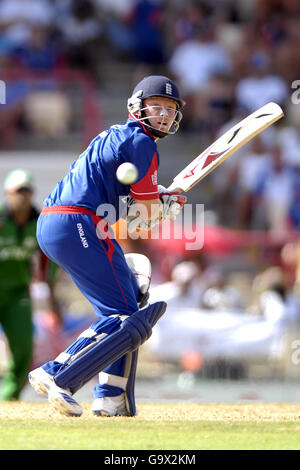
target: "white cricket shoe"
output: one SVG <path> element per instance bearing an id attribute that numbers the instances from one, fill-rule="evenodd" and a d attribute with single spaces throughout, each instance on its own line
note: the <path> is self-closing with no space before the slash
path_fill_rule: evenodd
<path id="1" fill-rule="evenodd" d="M 48 396 L 48 401 L 53 404 L 54 408 L 62 414 L 69 416 L 81 416 L 82 412 L 81 406 L 74 400 L 69 391 L 61 388 L 56 385 L 52 376 L 46 372 L 43 368 L 40 367 L 32 371 L 28 374 L 28 378 L 31 385 L 36 392 L 44 396 Z"/>
<path id="2" fill-rule="evenodd" d="M 48 395 L 48 401 L 53 404 L 54 408 L 59 412 L 64 415 L 77 417 L 81 416 L 83 411 L 81 407 L 74 399 L 69 392 L 57 386 L 50 388 Z"/>
<path id="3" fill-rule="evenodd" d="M 108 397 L 96 398 L 93 402 L 91 409 L 94 415 L 110 417 L 115 416 L 130 416 L 126 408 L 125 401 L 125 394 L 123 393 L 120 395 L 112 397 Z"/>
<path id="4" fill-rule="evenodd" d="M 50 388 L 54 383 L 52 376 L 49 374 L 45 372 L 43 368 L 39 367 L 28 374 L 28 379 L 30 384 L 37 393 L 45 397 L 49 396 L 48 395 L 48 392 Z"/>

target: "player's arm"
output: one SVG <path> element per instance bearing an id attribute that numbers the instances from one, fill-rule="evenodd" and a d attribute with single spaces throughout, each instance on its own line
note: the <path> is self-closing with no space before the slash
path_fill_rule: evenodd
<path id="1" fill-rule="evenodd" d="M 129 206 L 127 218 L 128 224 L 128 231 L 133 232 L 139 229 L 149 230 L 162 221 L 169 219 L 174 220 L 182 208 L 184 203 L 186 202 L 186 197 L 173 192 L 171 192 L 162 186 L 158 186 L 159 198 L 150 200 L 137 200 L 132 199 L 132 205 Z"/>
<path id="2" fill-rule="evenodd" d="M 138 217 L 142 220 L 148 221 L 159 217 L 161 208 L 161 204 L 157 181 L 158 167 L 158 156 L 152 142 L 143 136 L 142 139 L 137 140 L 135 143 L 135 151 L 131 153 L 134 155 L 134 161 L 132 161 L 136 166 L 140 177 L 136 182 L 130 185 L 130 196 L 127 220 L 130 222 L 134 217 Z"/>
<path id="3" fill-rule="evenodd" d="M 143 176 L 130 186 L 130 193 L 131 199 L 129 203 L 127 218 L 129 231 L 134 231 L 138 228 L 145 228 L 146 230 L 151 228 L 162 220 L 169 218 L 175 218 L 177 214 L 177 210 L 175 204 L 177 197 L 170 193 L 166 188 L 159 186 L 157 182 L 158 176 L 158 155 L 151 141 L 143 139 L 137 142 L 134 154 L 136 159 L 132 162 L 137 166 L 139 174 Z"/>
<path id="4" fill-rule="evenodd" d="M 156 224 L 156 220 L 159 220 L 161 212 L 161 208 L 162 204 L 159 198 L 151 199 L 135 199 L 132 197 L 130 197 L 128 205 L 127 218 L 127 228 L 129 233 L 133 233 L 138 229 L 144 229 L 148 230 Z"/>
<path id="5" fill-rule="evenodd" d="M 186 201 L 187 200 L 186 196 L 181 195 L 176 191 L 169 191 L 165 188 L 159 184 L 158 189 L 159 193 L 159 197 L 155 199 L 147 200 L 134 200 L 134 204 L 141 209 L 141 217 L 146 220 L 153 220 L 158 218 L 162 220 L 166 218 L 172 218 L 172 215 L 176 216 L 178 213 L 177 209 L 181 209 Z"/>

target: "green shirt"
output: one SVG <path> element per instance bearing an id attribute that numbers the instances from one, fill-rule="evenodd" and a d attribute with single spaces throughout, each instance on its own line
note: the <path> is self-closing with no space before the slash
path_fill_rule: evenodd
<path id="1" fill-rule="evenodd" d="M 31 270 L 33 254 L 39 250 L 36 235 L 36 227 L 39 214 L 33 206 L 29 217 L 26 223 L 20 226 L 13 220 L 10 210 L 6 207 L 0 206 L 0 288 L 12 288 L 29 285 L 31 280 Z"/>

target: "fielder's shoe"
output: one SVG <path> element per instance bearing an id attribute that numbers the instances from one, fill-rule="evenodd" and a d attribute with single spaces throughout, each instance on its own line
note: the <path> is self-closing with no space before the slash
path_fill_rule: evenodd
<path id="1" fill-rule="evenodd" d="M 108 397 L 96 398 L 93 403 L 91 409 L 94 415 L 99 416 L 104 416 L 108 417 L 117 416 L 129 416 L 128 412 L 125 405 L 125 401 L 124 392 L 120 395 L 112 397 Z"/>
<path id="2" fill-rule="evenodd" d="M 82 413 L 82 409 L 80 405 L 73 399 L 69 391 L 65 390 L 61 388 L 56 385 L 52 376 L 46 372 L 41 367 L 32 371 L 28 374 L 28 378 L 31 385 L 36 392 L 44 396 L 48 396 L 48 401 L 53 404 L 55 409 L 61 413 L 67 416 L 80 416 Z"/>

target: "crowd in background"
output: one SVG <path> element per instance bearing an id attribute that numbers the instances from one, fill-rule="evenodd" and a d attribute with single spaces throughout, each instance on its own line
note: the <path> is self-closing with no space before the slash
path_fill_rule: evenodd
<path id="1" fill-rule="evenodd" d="M 105 90 L 104 63 L 129 63 L 132 67 L 132 84 L 147 74 L 166 74 L 178 83 L 186 103 L 180 132 L 182 136 L 196 135 L 209 142 L 243 117 L 271 100 L 278 103 L 285 111 L 285 119 L 254 139 L 242 149 L 243 158 L 230 159 L 209 177 L 210 190 L 210 206 L 217 211 L 219 224 L 236 229 L 269 231 L 283 237 L 277 248 L 276 268 L 280 268 L 280 274 L 267 285 L 276 292 L 278 305 L 289 301 L 291 292 L 299 298 L 300 252 L 297 241 L 289 242 L 285 235 L 300 229 L 300 95 L 297 90 L 300 83 L 300 4 L 298 0 L 106 0 L 0 0 L 0 80 L 8 80 L 6 105 L 0 104 L 0 149 L 14 148 L 14 142 L 10 135 L 12 122 L 26 132 L 46 130 L 53 139 L 68 132 L 74 109 L 54 79 L 44 81 L 42 90 L 37 94 L 29 93 L 28 84 L 23 80 L 25 73 L 49 75 L 67 70 L 79 71 L 87 73 L 96 90 Z M 170 281 L 174 266 L 180 262 L 195 262 L 198 254 L 161 255 L 158 247 L 151 253 L 154 263 L 154 272 L 159 282 Z M 215 285 L 209 285 L 205 296 L 200 297 L 201 305 L 209 310 L 217 307 L 216 302 L 242 301 L 230 289 L 225 291 L 224 278 L 215 270 Z M 200 264 L 202 279 L 211 279 L 211 267 L 204 264 L 205 252 Z M 274 265 L 273 261 L 262 257 L 256 267 L 261 270 Z M 153 245 L 144 243 L 141 252 L 153 249 Z M 43 93 L 51 91 L 51 101 Z M 299 319 L 298 307 L 293 318 Z M 268 311 L 266 302 L 261 312 Z M 246 298 L 242 308 L 249 304 Z M 24 122 L 24 111 L 28 119 Z"/>
<path id="2" fill-rule="evenodd" d="M 210 179 L 213 189 L 210 204 L 218 208 L 220 223 L 243 229 L 300 229 L 300 193 L 298 173 L 300 166 L 300 118 L 297 85 L 300 74 L 300 5 L 296 0 L 222 1 L 119 0 L 114 2 L 103 0 L 0 0 L 0 77 L 6 77 L 9 71 L 17 70 L 18 77 L 7 89 L 6 106 L 1 107 L 0 134 L 3 148 L 6 142 L 13 147 L 10 137 L 10 123 L 14 120 L 26 131 L 44 131 L 54 138 L 67 132 L 75 112 L 60 86 L 49 80 L 43 83 L 43 89 L 38 93 L 29 93 L 28 86 L 22 79 L 22 70 L 47 73 L 68 69 L 84 71 L 92 77 L 98 90 L 105 89 L 102 67 L 104 63 L 127 62 L 132 65 L 132 83 L 149 73 L 164 73 L 177 81 L 187 103 L 180 132 L 199 136 L 203 142 L 210 142 L 232 124 L 269 101 L 277 102 L 285 110 L 285 121 L 272 128 L 243 150 L 243 159 L 232 159 Z M 52 91 L 50 101 L 45 91 Z M 47 123 L 43 124 L 43 115 L 47 115 Z M 237 210 L 232 211 L 233 203 Z"/>
<path id="3" fill-rule="evenodd" d="M 105 63 L 128 63 L 132 65 L 132 84 L 147 74 L 160 73 L 168 75 L 178 83 L 186 103 L 180 132 L 182 136 L 197 135 L 204 144 L 212 141 L 234 123 L 269 101 L 277 102 L 285 111 L 285 119 L 270 128 L 242 149 L 242 158 L 229 159 L 206 180 L 211 186 L 207 192 L 208 208 L 217 209 L 219 223 L 232 228 L 281 231 L 300 230 L 300 192 L 299 181 L 300 159 L 300 118 L 297 85 L 300 74 L 300 3 L 296 0 L 223 1 L 188 0 L 120 0 L 112 2 L 105 0 L 0 0 L 0 79 L 16 73 L 7 87 L 6 105 L 0 105 L 0 127 L 1 147 L 14 146 L 10 124 L 13 120 L 25 131 L 46 132 L 54 139 L 67 133 L 72 121 L 78 121 L 77 114 L 78 103 L 70 103 L 61 86 L 52 78 L 44 81 L 40 91 L 32 93 L 24 80 L 25 70 L 35 73 L 49 73 L 70 69 L 88 73 L 94 81 L 96 90 L 105 90 L 103 67 Z M 95 124 L 95 119 L 91 118 L 88 125 Z"/>

